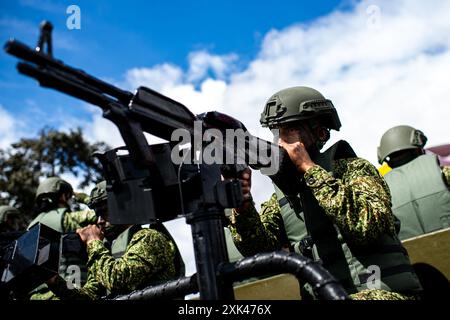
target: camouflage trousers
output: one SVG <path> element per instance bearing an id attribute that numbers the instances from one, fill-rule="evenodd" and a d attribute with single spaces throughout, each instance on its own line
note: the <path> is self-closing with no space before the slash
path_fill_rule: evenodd
<path id="1" fill-rule="evenodd" d="M 415 300 L 415 297 L 411 296 L 404 295 L 399 293 L 382 290 L 378 289 L 374 290 L 367 289 L 350 295 L 350 298 L 354 300 Z"/>

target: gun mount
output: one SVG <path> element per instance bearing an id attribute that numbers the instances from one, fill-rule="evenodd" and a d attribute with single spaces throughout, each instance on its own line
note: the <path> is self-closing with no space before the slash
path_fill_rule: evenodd
<path id="1" fill-rule="evenodd" d="M 16 65 L 19 72 L 37 80 L 41 86 L 57 90 L 97 106 L 103 110 L 103 117 L 111 121 L 117 126 L 129 152 L 129 157 L 117 156 L 117 150 L 101 155 L 105 170 L 110 176 L 107 187 L 109 206 L 114 209 L 115 220 L 124 223 L 137 223 L 148 222 L 154 219 L 166 221 L 182 213 L 186 218 L 186 222 L 191 225 L 197 271 L 195 278 L 201 299 L 215 300 L 220 299 L 233 299 L 232 281 L 270 269 L 279 272 L 291 272 L 316 286 L 319 296 L 329 299 L 347 299 L 347 294 L 335 279 L 317 263 L 303 257 L 285 255 L 278 253 L 247 258 L 234 264 L 229 265 L 224 234 L 224 208 L 238 207 L 242 202 L 242 193 L 239 181 L 221 181 L 221 164 L 196 163 L 195 152 L 203 152 L 207 146 L 205 141 L 195 142 L 195 123 L 200 123 L 201 136 L 210 125 L 220 129 L 235 128 L 240 125 L 236 122 L 224 122 L 224 117 L 196 116 L 184 105 L 149 88 L 139 87 L 134 94 L 116 87 L 53 58 L 51 42 L 51 30 L 45 22 L 42 26 L 38 49 L 33 49 L 15 40 L 8 41 L 5 45 L 5 52 L 23 60 Z M 168 152 L 173 149 L 172 143 L 149 147 L 144 132 L 170 141 L 175 129 L 183 129 L 193 138 L 192 151 L 188 155 L 190 164 L 181 163 L 174 166 L 167 162 Z M 260 170 L 271 164 L 260 160 L 258 154 L 252 154 L 250 148 L 244 153 L 243 166 L 238 167 L 232 166 L 232 172 L 236 173 L 248 164 Z M 183 293 L 197 289 L 189 277 L 167 285 L 175 290 L 181 286 Z M 169 194 L 175 195 L 175 205 L 168 210 L 160 200 Z M 279 147 L 263 141 L 270 158 L 281 152 Z M 234 149 L 234 145 L 222 144 L 224 153 L 242 159 Z M 251 135 L 246 141 L 247 148 L 260 140 Z M 165 297 L 164 285 L 150 290 Z M 132 215 L 125 208 L 137 208 L 138 215 Z M 47 53 L 41 49 L 47 43 Z M 134 169 L 126 170 L 131 163 Z"/>

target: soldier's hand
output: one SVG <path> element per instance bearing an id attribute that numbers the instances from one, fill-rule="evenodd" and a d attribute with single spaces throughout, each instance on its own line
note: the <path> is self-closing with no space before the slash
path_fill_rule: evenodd
<path id="1" fill-rule="evenodd" d="M 303 143 L 297 139 L 293 141 L 288 139 L 287 141 L 280 139 L 278 144 L 285 149 L 289 155 L 291 160 L 294 164 L 299 172 L 303 173 L 316 164 L 311 160 L 311 159 Z"/>
<path id="2" fill-rule="evenodd" d="M 78 192 L 74 192 L 75 200 L 79 203 L 87 204 L 90 198 L 86 193 Z"/>
<path id="3" fill-rule="evenodd" d="M 239 179 L 241 183 L 241 185 L 243 196 L 243 201 L 244 199 L 243 205 L 239 208 L 234 209 L 239 213 L 245 211 L 251 204 L 252 200 L 251 191 L 251 176 L 252 172 L 250 168 L 246 168 L 245 170 L 241 172 Z"/>
<path id="4" fill-rule="evenodd" d="M 89 225 L 89 226 L 82 228 L 76 230 L 76 231 L 79 235 L 82 241 L 87 245 L 92 241 L 95 240 L 103 240 L 104 236 L 104 235 L 100 228 L 96 225 Z"/>

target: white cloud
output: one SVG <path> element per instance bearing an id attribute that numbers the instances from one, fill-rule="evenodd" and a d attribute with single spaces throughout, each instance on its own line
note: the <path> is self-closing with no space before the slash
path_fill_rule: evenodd
<path id="1" fill-rule="evenodd" d="M 14 142 L 18 141 L 19 134 L 17 128 L 20 121 L 17 120 L 0 105 L 0 149 L 4 149 L 10 146 Z"/>
<path id="2" fill-rule="evenodd" d="M 127 88 L 135 88 L 140 85 L 148 86 L 183 103 L 195 113 L 212 110 L 221 110 L 241 120 L 253 133 L 269 139 L 268 131 L 262 130 L 259 124 L 260 113 L 267 98 L 276 91 L 291 86 L 304 85 L 316 88 L 333 101 L 339 113 L 343 125 L 340 132 L 333 132 L 329 145 L 339 139 L 345 139 L 350 142 L 358 155 L 376 164 L 376 148 L 384 131 L 395 125 L 408 124 L 420 129 L 428 136 L 429 146 L 449 143 L 450 95 L 448 88 L 450 81 L 450 21 L 448 17 L 450 2 L 446 1 L 364 1 L 356 4 L 353 9 L 343 12 L 337 11 L 307 24 L 296 24 L 280 30 L 273 29 L 264 36 L 259 53 L 246 67 L 238 71 L 233 67 L 238 57 L 234 54 L 219 56 L 203 51 L 190 53 L 188 70 L 172 64 L 165 63 L 149 68 L 144 67 L 131 69 L 124 75 Z M 95 114 L 89 131 L 93 138 L 109 142 L 121 140 L 115 127 Z M 267 199 L 273 190 L 268 179 L 254 171 L 253 194 L 258 204 Z M 183 244 L 192 242 L 181 220 L 177 220 Z"/>
<path id="3" fill-rule="evenodd" d="M 296 24 L 281 30 L 272 30 L 265 35 L 258 56 L 239 72 L 232 70 L 238 56 L 234 54 L 216 56 L 205 51 L 191 53 L 189 57 L 190 64 L 187 71 L 172 65 L 161 73 L 161 66 L 141 69 L 141 74 L 134 72 L 132 83 L 144 83 L 183 103 L 196 113 L 209 110 L 221 110 L 243 121 L 252 132 L 269 140 L 270 135 L 259 126 L 259 118 L 264 103 L 271 94 L 285 87 L 303 85 L 314 87 L 333 101 L 338 111 L 343 125 L 340 132 L 333 132 L 331 142 L 341 139 L 349 140 L 358 154 L 376 164 L 376 147 L 383 132 L 393 125 L 408 124 L 419 128 L 429 136 L 429 145 L 448 143 L 448 128 L 450 92 L 446 86 L 450 81 L 450 50 L 450 21 L 448 17 L 450 3 L 443 1 L 424 2 L 420 1 L 366 1 L 356 4 L 352 10 L 343 12 L 337 11 L 307 24 Z M 258 204 L 267 198 L 272 191 L 269 183 L 255 172 L 253 191 Z M 229 72 L 227 80 L 219 80 L 224 72 Z M 148 74 L 158 74 L 156 83 Z M 193 81 L 200 81 L 199 89 L 194 86 Z M 207 74 L 210 67 L 214 75 Z"/>
<path id="4" fill-rule="evenodd" d="M 180 85 L 183 79 L 183 73 L 182 69 L 178 67 L 167 63 L 162 64 L 154 66 L 153 68 L 135 68 L 128 70 L 125 76 L 126 85 L 132 89 L 136 89 L 138 87 L 143 85 L 151 88 L 157 91 L 161 91 L 167 88 Z"/>
<path id="5" fill-rule="evenodd" d="M 203 79 L 207 76 L 209 70 L 211 70 L 216 78 L 223 79 L 227 74 L 233 70 L 233 65 L 231 64 L 239 58 L 236 54 L 222 55 L 213 55 L 208 52 L 204 50 L 197 51 L 189 53 L 189 68 L 187 78 L 188 81 L 195 81 Z"/>
<path id="6" fill-rule="evenodd" d="M 119 130 L 112 122 L 102 117 L 102 114 L 100 110 L 96 109 L 93 112 L 92 122 L 88 122 L 84 124 L 84 133 L 87 139 L 92 142 L 96 142 L 101 141 L 107 143 L 110 147 L 114 148 L 119 147 L 124 145 L 124 143 Z"/>
<path id="7" fill-rule="evenodd" d="M 168 96 L 184 104 L 195 114 L 212 110 L 223 110 L 223 98 L 228 85 L 224 81 L 208 78 L 201 83 L 199 90 L 196 90 L 192 84 L 186 84 L 166 89 L 163 93 Z"/>

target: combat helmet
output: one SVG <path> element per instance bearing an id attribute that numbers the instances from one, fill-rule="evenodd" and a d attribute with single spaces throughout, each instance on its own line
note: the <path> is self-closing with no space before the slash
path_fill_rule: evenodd
<path id="1" fill-rule="evenodd" d="M 3 206 L 0 206 L 0 223 L 6 221 L 7 217 L 11 215 L 15 216 L 19 216 L 20 215 L 20 211 L 17 209 L 13 207 L 5 205 L 1 205 Z"/>
<path id="2" fill-rule="evenodd" d="M 71 185 L 66 181 L 58 177 L 50 177 L 41 182 L 38 187 L 36 193 L 35 199 L 37 200 L 47 196 L 52 196 L 56 194 L 59 194 L 63 192 L 69 192 L 73 193 L 73 189 Z"/>
<path id="3" fill-rule="evenodd" d="M 86 204 L 91 208 L 96 206 L 102 202 L 107 200 L 107 198 L 106 181 L 104 180 L 100 182 L 92 189 L 89 200 Z"/>
<path id="4" fill-rule="evenodd" d="M 329 129 L 339 130 L 341 126 L 340 120 L 331 100 L 326 99 L 320 92 L 312 88 L 301 86 L 296 86 L 282 90 L 272 95 L 267 101 L 261 115 L 260 122 L 262 126 L 272 128 L 284 124 L 296 121 L 314 118 L 318 118 L 323 125 Z"/>
<path id="5" fill-rule="evenodd" d="M 427 141 L 427 138 L 422 131 L 416 129 L 410 126 L 406 125 L 399 125 L 391 128 L 384 133 L 380 141 L 380 144 L 377 149 L 378 162 L 381 164 L 386 161 L 389 156 L 396 152 L 410 149 L 423 148 Z"/>

